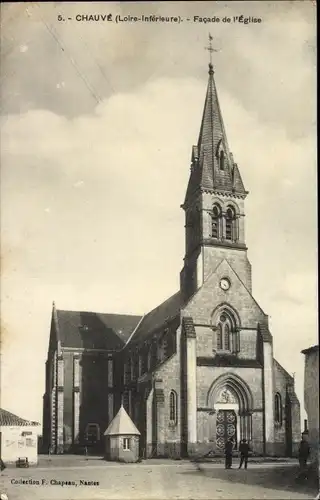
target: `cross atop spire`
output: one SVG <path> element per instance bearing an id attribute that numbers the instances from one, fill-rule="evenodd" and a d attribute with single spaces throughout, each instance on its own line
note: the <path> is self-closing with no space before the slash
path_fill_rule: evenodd
<path id="1" fill-rule="evenodd" d="M 210 56 L 209 70 L 209 74 L 213 74 L 212 54 L 214 52 L 218 52 L 218 50 L 213 48 L 212 44 L 213 38 L 211 34 L 209 32 L 209 38 L 208 36 L 209 42 L 209 44 L 206 48 L 205 46 L 205 50 L 208 50 L 210 55 L 209 58 Z"/>

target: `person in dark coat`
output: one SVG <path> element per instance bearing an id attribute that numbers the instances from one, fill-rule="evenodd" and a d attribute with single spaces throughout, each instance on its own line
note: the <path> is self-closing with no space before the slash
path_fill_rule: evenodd
<path id="1" fill-rule="evenodd" d="M 1 473 L 6 467 L 1 457 L 0 460 L 0 467 Z"/>
<path id="2" fill-rule="evenodd" d="M 232 459 L 233 445 L 233 441 L 231 438 L 226 442 L 225 447 L 225 467 L 226 469 L 230 469 L 232 466 Z"/>
<path id="3" fill-rule="evenodd" d="M 302 438 L 299 447 L 298 451 L 299 469 L 299 476 L 297 477 L 303 478 L 301 477 L 306 477 L 307 461 L 310 453 L 310 447 L 308 442 L 304 435 L 302 435 Z"/>
<path id="4" fill-rule="evenodd" d="M 239 445 L 240 459 L 239 469 L 241 468 L 243 463 L 244 463 L 244 468 L 247 469 L 248 459 L 250 449 L 249 445 L 246 440 L 247 439 L 243 439 Z"/>

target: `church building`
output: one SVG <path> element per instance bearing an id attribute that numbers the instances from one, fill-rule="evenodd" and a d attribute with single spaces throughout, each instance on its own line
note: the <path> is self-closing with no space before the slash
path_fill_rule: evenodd
<path id="1" fill-rule="evenodd" d="M 246 438 L 255 453 L 262 455 L 291 456 L 295 454 L 300 438 L 300 406 L 295 391 L 293 378 L 274 358 L 272 336 L 269 329 L 267 315 L 253 297 L 251 264 L 248 259 L 245 235 L 245 200 L 248 194 L 244 186 L 239 169 L 229 148 L 216 89 L 213 66 L 210 62 L 207 91 L 198 141 L 192 148 L 190 177 L 182 207 L 185 213 L 185 254 L 180 279 L 180 290 L 144 316 L 59 310 L 53 305 L 48 355 L 46 363 L 46 385 L 43 403 L 43 439 L 46 447 L 53 453 L 76 452 L 86 446 L 101 454 L 104 449 L 103 434 L 122 404 L 140 433 L 140 453 L 142 457 L 180 457 L 206 453 L 211 450 L 218 455 L 224 452 L 225 440 L 231 437 L 237 450 L 241 439 Z"/>

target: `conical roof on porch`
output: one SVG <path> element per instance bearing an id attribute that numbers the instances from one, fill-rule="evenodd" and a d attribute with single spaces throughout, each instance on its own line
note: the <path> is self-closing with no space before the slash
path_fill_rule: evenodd
<path id="1" fill-rule="evenodd" d="M 132 421 L 130 417 L 121 404 L 120 409 L 104 433 L 105 436 L 118 435 L 140 435 L 139 431 Z"/>

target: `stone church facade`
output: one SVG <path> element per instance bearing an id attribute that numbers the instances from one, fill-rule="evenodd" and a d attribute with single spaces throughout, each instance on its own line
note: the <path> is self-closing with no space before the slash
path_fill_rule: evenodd
<path id="1" fill-rule="evenodd" d="M 293 377 L 274 359 L 272 335 L 269 330 L 268 318 L 252 295 L 251 265 L 248 259 L 245 238 L 245 201 L 247 194 L 238 168 L 229 149 L 216 89 L 213 67 L 210 63 L 208 85 L 198 143 L 192 149 L 190 177 L 184 202 L 186 247 L 183 268 L 180 275 L 180 290 L 145 316 L 91 313 L 59 310 L 53 305 L 48 355 L 46 363 L 46 387 L 43 403 L 43 438 L 45 446 L 55 453 L 74 452 L 87 445 L 98 452 L 104 449 L 103 434 L 122 403 L 141 433 L 140 452 L 142 456 L 191 456 L 212 450 L 217 454 L 223 453 L 226 438 L 233 437 L 236 449 L 241 439 L 247 438 L 256 454 L 286 456 L 294 455 L 300 438 L 300 405 L 295 393 Z"/>

